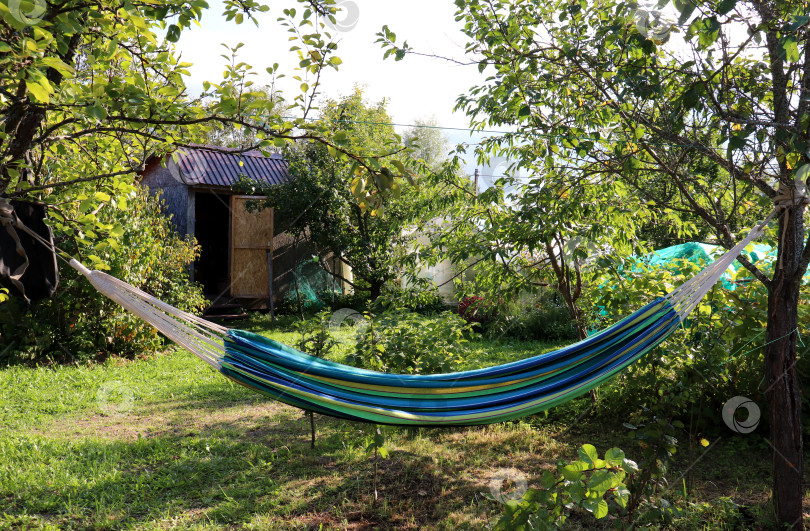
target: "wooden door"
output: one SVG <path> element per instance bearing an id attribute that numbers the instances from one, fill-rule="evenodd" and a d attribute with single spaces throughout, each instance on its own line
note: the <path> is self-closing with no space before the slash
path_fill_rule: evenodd
<path id="1" fill-rule="evenodd" d="M 271 294 L 271 286 L 270 271 L 272 256 L 273 228 L 273 209 L 264 209 L 257 212 L 247 212 L 246 203 L 264 198 L 254 196 L 232 195 L 231 200 L 231 265 L 230 270 L 231 296 L 237 298 L 269 298 Z"/>

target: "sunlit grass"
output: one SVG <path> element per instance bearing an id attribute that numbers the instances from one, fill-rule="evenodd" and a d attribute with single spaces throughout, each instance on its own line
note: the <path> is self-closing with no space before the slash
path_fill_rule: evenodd
<path id="1" fill-rule="evenodd" d="M 544 415 L 520 422 L 461 429 L 384 429 L 391 457 L 380 462 L 380 500 L 373 501 L 373 462 L 363 448 L 370 426 L 317 416 L 317 447 L 310 449 L 309 419 L 298 409 L 268 400 L 222 377 L 188 352 L 173 348 L 165 354 L 134 361 L 111 360 L 101 365 L 36 368 L 12 367 L 0 371 L 0 529 L 116 529 L 129 528 L 220 529 L 224 527 L 251 529 L 480 529 L 502 512 L 499 506 L 486 498 L 492 478 L 505 471 L 520 475 L 535 487 L 543 471 L 574 455 L 579 444 L 591 441 L 602 451 L 613 445 L 623 446 L 631 456 L 635 448 L 620 426 L 607 426 L 587 414 L 591 399 L 586 396 Z M 696 468 L 701 475 L 697 487 L 689 492 L 686 517 L 677 527 L 700 529 L 702 518 L 718 528 L 739 518 L 731 503 L 708 503 L 720 496 L 767 501 L 767 464 L 751 467 L 763 448 L 722 445 Z M 466 368 L 497 364 L 550 350 L 560 345 L 502 339 L 471 342 Z M 294 345 L 293 318 L 272 324 L 263 316 L 243 325 L 280 341 Z M 593 520 L 573 519 L 572 528 L 594 525 Z M 338 359 L 352 347 L 348 336 L 341 343 Z"/>

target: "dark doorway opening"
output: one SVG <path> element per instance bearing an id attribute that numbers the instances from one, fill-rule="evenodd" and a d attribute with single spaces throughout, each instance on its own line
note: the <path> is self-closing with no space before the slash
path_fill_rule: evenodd
<path id="1" fill-rule="evenodd" d="M 226 297 L 230 296 L 229 281 L 229 241 L 230 219 L 229 196 L 225 195 L 196 191 L 195 196 L 195 236 L 201 248 L 201 255 L 194 265 L 194 271 L 195 281 L 203 285 L 205 296 L 214 301 L 220 297 Z"/>

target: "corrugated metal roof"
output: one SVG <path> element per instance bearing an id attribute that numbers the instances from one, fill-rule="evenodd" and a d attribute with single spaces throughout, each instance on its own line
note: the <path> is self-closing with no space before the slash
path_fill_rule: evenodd
<path id="1" fill-rule="evenodd" d="M 177 166 L 180 171 L 180 177 L 188 186 L 218 186 L 231 187 L 240 181 L 243 175 L 248 178 L 267 185 L 281 184 L 289 180 L 287 164 L 279 154 L 274 154 L 270 157 L 266 157 L 258 151 L 250 151 L 242 153 L 226 148 L 206 146 L 189 148 L 179 148 L 176 153 L 178 157 Z"/>

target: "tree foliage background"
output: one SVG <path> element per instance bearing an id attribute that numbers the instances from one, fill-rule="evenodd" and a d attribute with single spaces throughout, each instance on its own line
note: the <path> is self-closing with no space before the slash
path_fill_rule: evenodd
<path id="1" fill-rule="evenodd" d="M 288 163 L 291 180 L 286 184 L 257 191 L 268 197 L 265 206 L 275 208 L 275 218 L 289 224 L 291 230 L 312 242 L 320 255 L 336 254 L 340 261 L 351 267 L 353 279 L 347 279 L 338 271 L 328 271 L 348 282 L 357 290 L 367 291 L 373 300 L 381 294 L 384 285 L 399 274 L 398 258 L 402 256 L 406 237 L 403 231 L 412 212 L 409 203 L 415 193 L 414 189 L 403 192 L 398 182 L 383 183 L 381 188 L 390 190 L 385 199 L 384 208 L 370 209 L 358 196 L 366 193 L 357 165 L 338 159 L 322 144 L 315 142 L 299 142 L 285 149 L 284 156 Z M 402 153 L 405 149 L 393 127 L 384 102 L 370 103 L 365 101 L 361 88 L 355 88 L 354 92 L 340 99 L 325 101 L 320 112 L 321 119 L 337 131 L 343 131 L 351 137 L 349 148 L 358 153 L 384 152 L 379 161 Z M 391 178 L 383 173 L 379 179 Z M 381 193 L 371 189 L 373 195 Z"/>
<path id="2" fill-rule="evenodd" d="M 123 0 L 62 0 L 53 2 L 0 0 L 0 196 L 45 204 L 58 246 L 78 256 L 90 268 L 109 270 L 147 290 L 196 311 L 202 309 L 196 288 L 188 283 L 183 261 L 193 261 L 193 242 L 181 243 L 167 231 L 160 213 L 147 205 L 136 187 L 136 174 L 151 156 L 160 156 L 204 139 L 226 140 L 243 149 L 277 150 L 300 138 L 318 141 L 336 158 L 355 162 L 370 194 L 379 183 L 392 188 L 396 180 L 392 171 L 380 182 L 381 167 L 371 149 L 361 156 L 349 150 L 349 135 L 311 117 L 320 88 L 321 71 L 340 67 L 335 40 L 326 23 L 339 11 L 335 0 L 301 0 L 298 7 L 281 10 L 276 29 L 292 35 L 291 52 L 299 59 L 296 72 L 280 72 L 276 64 L 260 66 L 274 77 L 289 75 L 301 83 L 299 93 L 280 95 L 250 82 L 254 68 L 238 59 L 241 44 L 227 45 L 223 79 L 205 81 L 203 95 L 190 94 L 185 84 L 188 65 L 178 60 L 174 45 L 186 29 L 200 22 L 210 5 L 203 0 L 148 0 L 140 3 Z M 16 346 L 37 341 L 36 353 L 48 353 L 64 339 L 77 357 L 90 356 L 99 351 L 134 352 L 148 345 L 137 338 L 152 329 L 142 328 L 135 336 L 116 332 L 118 326 L 101 317 L 91 321 L 63 318 L 81 306 L 101 306 L 105 315 L 115 313 L 75 285 L 70 272 L 56 299 L 36 308 L 8 307 L 17 325 L 37 314 L 45 324 L 31 329 L 36 334 Z M 250 0 L 225 0 L 221 16 L 235 24 L 257 23 L 254 14 L 269 11 L 271 6 Z M 141 239 L 127 239 L 129 225 L 162 226 L 160 236 L 145 229 Z M 177 242 L 178 259 L 165 257 L 166 242 Z M 84 328 L 85 337 L 78 343 L 64 338 L 68 335 L 76 339 L 79 333 L 64 327 Z M 13 343 L 9 327 L 5 329 L 1 341 Z M 142 275 L 143 270 L 164 271 L 158 275 Z M 79 307 L 63 298 L 71 292 Z M 172 278 L 163 283 L 156 278 L 164 274 Z"/>
<path id="3" fill-rule="evenodd" d="M 470 40 L 466 51 L 486 80 L 459 98 L 457 108 L 467 112 L 474 128 L 508 128 L 509 132 L 486 141 L 480 150 L 488 155 L 507 156 L 529 171 L 545 171 L 542 185 L 561 191 L 607 186 L 615 190 L 606 200 L 593 204 L 591 223 L 596 224 L 603 213 L 616 206 L 653 215 L 679 237 L 710 238 L 728 248 L 751 226 L 751 219 L 764 219 L 778 203 L 780 212 L 766 241 L 778 247 L 778 268 L 763 272 L 744 257 L 739 260 L 768 291 L 764 373 L 771 419 L 770 438 L 774 448 L 774 500 L 780 522 L 801 527 L 801 480 L 803 455 L 800 384 L 796 366 L 800 281 L 810 261 L 810 250 L 804 230 L 805 192 L 810 163 L 810 47 L 808 43 L 808 2 L 801 0 L 770 2 L 755 0 L 687 1 L 660 2 L 657 6 L 612 0 L 501 1 L 485 0 L 456 0 L 457 16 Z M 379 36 L 387 54 L 399 60 L 414 50 L 385 26 Z M 571 193 L 571 208 L 584 207 Z M 558 206 L 568 200 L 560 195 Z"/>

